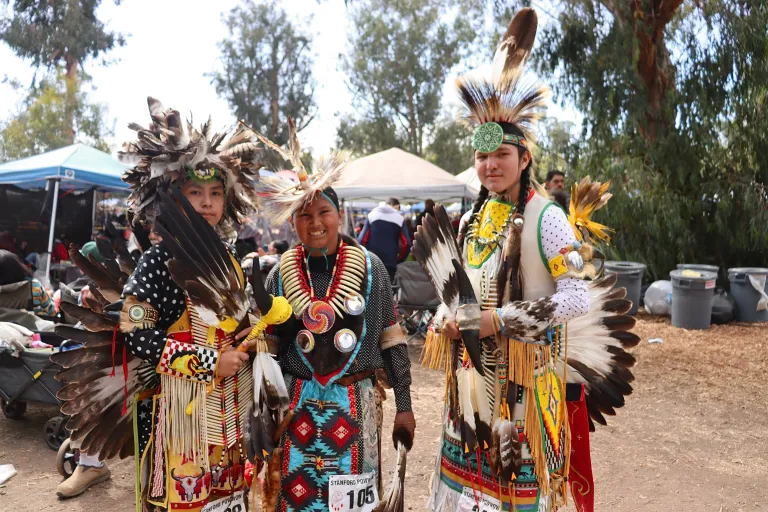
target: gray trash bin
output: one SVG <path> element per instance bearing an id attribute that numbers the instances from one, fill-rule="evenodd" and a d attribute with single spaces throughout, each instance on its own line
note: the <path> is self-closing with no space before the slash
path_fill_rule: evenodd
<path id="1" fill-rule="evenodd" d="M 712 272 L 700 271 L 694 271 L 699 276 L 684 276 L 685 269 L 678 269 L 670 272 L 673 289 L 671 321 L 673 326 L 689 329 L 709 329 L 711 322 L 712 305 L 717 274 Z"/>
<path id="2" fill-rule="evenodd" d="M 736 308 L 735 317 L 737 321 L 746 322 L 768 322 L 768 311 L 757 311 L 757 305 L 760 298 L 760 294 L 752 285 L 748 276 L 752 275 L 756 277 L 768 276 L 768 268 L 728 268 L 728 276 L 731 286 L 731 293 L 736 303 Z M 768 293 L 768 279 L 766 279 L 765 293 Z"/>
<path id="3" fill-rule="evenodd" d="M 627 293 L 626 298 L 632 301 L 632 308 L 628 314 L 631 315 L 636 315 L 640 301 L 642 281 L 643 276 L 646 265 L 638 262 L 620 261 L 606 261 L 604 267 L 606 273 L 613 273 L 617 274 L 617 280 L 616 287 L 623 287 L 627 289 Z"/>
<path id="4" fill-rule="evenodd" d="M 698 264 L 678 264 L 676 269 L 683 270 L 687 269 L 691 270 L 711 272 L 717 274 L 719 271 L 719 267 L 714 265 Z"/>

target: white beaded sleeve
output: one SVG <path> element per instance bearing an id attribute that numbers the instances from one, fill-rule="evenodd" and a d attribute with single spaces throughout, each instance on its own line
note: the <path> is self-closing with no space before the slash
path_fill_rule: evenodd
<path id="1" fill-rule="evenodd" d="M 570 278 L 564 278 L 556 281 L 556 292 L 549 299 L 555 304 L 554 323 L 562 323 L 587 313 L 589 306 L 589 299 L 588 284 L 585 280 Z M 544 211 L 541 223 L 541 231 L 540 235 L 544 254 L 548 260 L 556 256 L 562 248 L 576 241 L 574 232 L 563 210 L 557 206 L 550 206 Z"/>

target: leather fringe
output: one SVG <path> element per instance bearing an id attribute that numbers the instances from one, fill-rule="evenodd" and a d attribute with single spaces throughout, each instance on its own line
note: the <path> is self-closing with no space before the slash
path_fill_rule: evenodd
<path id="1" fill-rule="evenodd" d="M 427 368 L 434 370 L 444 370 L 451 367 L 450 356 L 451 358 L 451 348 L 452 340 L 441 334 L 439 334 L 430 329 L 427 333 L 425 341 L 420 358 L 420 363 Z"/>

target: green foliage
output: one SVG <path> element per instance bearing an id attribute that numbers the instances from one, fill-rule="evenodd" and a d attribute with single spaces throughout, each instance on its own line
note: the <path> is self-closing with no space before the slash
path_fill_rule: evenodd
<path id="1" fill-rule="evenodd" d="M 579 158 L 579 148 L 573 137 L 574 125 L 571 121 L 562 121 L 552 117 L 548 117 L 541 120 L 539 126 L 539 136 L 537 142 L 532 148 L 535 172 L 540 183 L 543 183 L 547 173 L 551 170 L 558 170 L 568 174 L 570 165 Z"/>
<path id="2" fill-rule="evenodd" d="M 378 117 L 371 120 L 365 119 L 356 120 L 353 116 L 345 116 L 340 121 L 337 131 L 336 145 L 338 149 L 350 151 L 354 157 L 360 157 L 395 147 L 403 149 L 407 142 L 400 136 L 396 127 L 390 120 L 384 117 Z"/>
<path id="3" fill-rule="evenodd" d="M 557 99 L 571 101 L 584 116 L 582 128 L 569 143 L 554 145 L 567 165 L 569 181 L 588 175 L 600 180 L 612 180 L 614 197 L 596 219 L 617 229 L 609 253 L 612 257 L 646 262 L 652 279 L 668 279 L 668 272 L 681 262 L 711 263 L 723 267 L 768 265 L 768 123 L 765 106 L 768 78 L 768 5 L 761 1 L 683 3 L 673 0 L 652 11 L 657 2 L 604 2 L 584 0 L 562 0 L 556 3 L 557 22 L 549 24 L 540 35 L 540 48 L 534 54 L 540 73 L 552 83 Z"/>
<path id="4" fill-rule="evenodd" d="M 431 162 L 452 174 L 457 175 L 473 165 L 472 131 L 464 125 L 446 116 L 436 124 L 432 137 L 432 141 L 426 149 L 424 157 Z"/>
<path id="5" fill-rule="evenodd" d="M 42 67 L 50 68 L 63 62 L 68 70 L 90 58 L 96 59 L 103 56 L 115 47 L 125 45 L 124 35 L 107 29 L 103 23 L 96 17 L 96 12 L 101 0 L 28 0 L 20 1 L 0 0 L 0 5 L 5 5 L 10 10 L 0 17 L 0 39 L 7 43 L 19 57 L 31 60 L 36 69 Z"/>
<path id="6" fill-rule="evenodd" d="M 210 76 L 218 94 L 226 99 L 234 114 L 277 143 L 284 144 L 288 140 L 287 117 L 293 118 L 298 131 L 306 127 L 313 118 L 316 111 L 313 96 L 315 83 L 311 73 L 312 64 L 311 37 L 298 25 L 289 20 L 284 10 L 272 2 L 247 0 L 233 9 L 223 19 L 230 35 L 219 43 L 223 70 L 214 72 Z"/>
<path id="7" fill-rule="evenodd" d="M 76 84 L 72 86 L 77 92 L 71 105 L 68 100 L 67 83 L 68 79 L 61 74 L 43 81 L 34 89 L 20 107 L 19 113 L 0 124 L 0 162 L 9 161 L 35 155 L 69 145 L 72 141 L 70 137 L 70 127 L 67 121 L 66 112 L 74 112 L 74 142 L 82 142 L 108 153 L 110 147 L 104 139 L 114 133 L 107 123 L 106 105 L 89 102 L 87 93 Z"/>
<path id="8" fill-rule="evenodd" d="M 449 9 L 451 4 L 434 0 L 366 0 L 352 3 L 353 32 L 349 41 L 350 46 L 345 65 L 359 118 L 347 120 L 338 137 L 350 143 L 359 140 L 366 145 L 379 147 L 376 138 L 381 136 L 388 142 L 404 141 L 405 149 L 417 155 L 424 155 L 426 141 L 439 116 L 444 82 L 459 61 L 474 36 L 464 15 L 455 9 Z M 364 153 L 363 147 L 355 147 L 355 152 Z M 356 127 L 350 134 L 350 126 Z"/>

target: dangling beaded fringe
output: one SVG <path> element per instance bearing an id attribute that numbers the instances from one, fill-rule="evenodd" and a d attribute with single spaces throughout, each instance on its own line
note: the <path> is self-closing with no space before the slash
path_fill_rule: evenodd
<path id="1" fill-rule="evenodd" d="M 178 453 L 188 456 L 197 466 L 202 465 L 207 472 L 210 468 L 208 453 L 208 438 L 206 426 L 206 384 L 202 382 L 195 382 L 180 378 L 161 374 L 161 381 L 163 398 L 161 407 L 165 410 L 161 412 L 162 423 L 160 427 L 164 432 L 165 446 L 169 453 Z M 191 404 L 192 415 L 186 414 L 187 407 Z"/>

